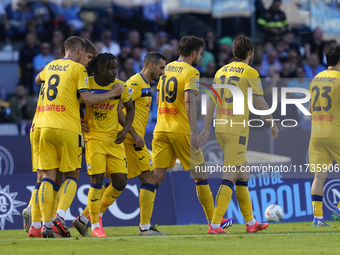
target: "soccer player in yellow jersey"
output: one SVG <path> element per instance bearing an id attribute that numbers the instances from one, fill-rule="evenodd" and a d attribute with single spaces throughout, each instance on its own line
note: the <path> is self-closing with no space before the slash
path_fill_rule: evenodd
<path id="1" fill-rule="evenodd" d="M 144 66 L 140 73 L 133 75 L 126 83 L 127 87 L 135 106 L 135 118 L 124 142 L 125 149 L 128 165 L 128 178 L 138 177 L 142 182 L 140 190 L 140 216 L 139 235 L 161 235 L 166 233 L 158 231 L 155 226 L 151 226 L 150 221 L 152 214 L 156 192 L 158 186 L 155 179 L 151 157 L 147 147 L 144 144 L 144 137 L 146 128 L 148 121 L 152 97 L 150 85 L 151 80 L 158 81 L 160 77 L 164 74 L 164 69 L 166 64 L 166 60 L 164 56 L 157 52 L 149 52 L 144 59 Z M 120 118 L 120 123 L 125 127 L 124 118 Z"/>
<path id="2" fill-rule="evenodd" d="M 65 180 L 60 188 L 64 191 L 59 195 L 59 206 L 55 217 L 53 223 L 58 229 L 60 234 L 64 237 L 69 237 L 70 234 L 64 220 L 66 212 L 72 202 L 75 195 L 79 173 L 78 169 L 81 167 L 81 130 L 79 110 L 79 95 L 87 105 L 97 104 L 107 100 L 112 97 L 120 95 L 124 89 L 122 85 L 114 86 L 112 90 L 102 94 L 91 94 L 88 83 L 88 78 L 86 69 L 81 64 L 77 63 L 83 58 L 85 46 L 84 42 L 80 37 L 72 36 L 65 41 L 65 50 L 66 54 L 64 59 L 56 60 L 48 64 L 40 74 L 36 82 L 45 81 L 45 88 L 42 98 L 43 104 L 39 110 L 43 113 L 41 123 L 41 130 L 39 148 L 39 159 L 38 168 L 42 170 L 42 182 L 39 189 L 39 200 L 43 221 L 43 227 L 40 233 L 45 237 L 57 237 L 52 229 L 51 215 L 53 210 L 54 201 L 53 196 L 53 188 L 58 170 L 65 174 Z"/>
<path id="3" fill-rule="evenodd" d="M 97 51 L 95 46 L 92 42 L 87 39 L 83 39 L 85 43 L 85 52 L 83 56 L 79 61 L 79 63 L 85 67 L 93 57 L 97 55 Z M 54 209 L 52 213 L 52 219 L 56 213 L 58 207 L 59 199 L 58 195 L 58 191 L 62 182 L 62 177 L 63 173 L 59 171 L 58 171 L 55 183 L 54 190 L 54 196 L 56 197 L 55 202 Z M 86 122 L 82 117 L 81 122 L 82 133 L 83 132 L 88 132 L 88 125 L 87 127 Z M 65 49 L 64 45 L 64 41 L 60 47 L 61 52 L 60 53 L 61 57 L 64 58 L 65 54 Z"/>
<path id="4" fill-rule="evenodd" d="M 92 236 L 97 237 L 107 237 L 99 221 L 99 215 L 104 213 L 107 207 L 113 203 L 123 190 L 127 183 L 127 164 L 125 151 L 122 143 L 126 135 L 129 130 L 134 117 L 134 107 L 126 85 L 124 92 L 120 95 L 109 99 L 99 104 L 86 105 L 85 110 L 85 120 L 88 121 L 89 133 L 84 133 L 85 139 L 86 157 L 87 169 L 90 176 L 91 184 L 88 196 L 88 205 L 91 217 L 92 232 Z M 123 81 L 116 79 L 118 65 L 118 61 L 114 55 L 107 53 L 97 55 L 87 66 L 89 76 L 89 85 L 91 93 L 98 94 L 104 93 L 111 90 L 116 84 L 124 84 Z M 123 103 L 127 111 L 125 122 L 125 126 L 120 132 L 118 128 L 118 114 L 117 109 L 120 100 Z M 112 184 L 108 186 L 102 197 L 102 184 L 104 176 L 111 177 Z M 75 227 L 78 229 L 77 223 L 86 224 L 87 219 L 81 214 L 74 223 Z M 82 233 L 78 230 L 81 235 Z"/>
<path id="5" fill-rule="evenodd" d="M 32 166 L 33 172 L 37 172 L 37 182 L 31 196 L 31 199 L 28 207 L 23 210 L 24 225 L 25 231 L 27 228 L 28 236 L 31 237 L 41 237 L 41 214 L 39 204 L 39 200 L 38 191 L 41 184 L 42 176 L 42 171 L 38 170 L 37 169 L 39 154 L 39 144 L 42 112 L 40 112 L 42 101 L 42 96 L 44 92 L 44 84 L 42 82 L 37 103 L 36 113 L 32 122 L 32 126 L 30 134 L 31 147 L 32 153 Z M 92 42 L 84 38 L 85 44 L 85 52 L 82 59 L 79 61 L 82 65 L 86 66 L 89 61 L 97 54 L 96 49 Z M 57 194 L 61 184 L 61 178 L 62 176 L 58 173 L 55 184 L 53 187 L 55 200 L 57 201 Z M 65 55 L 65 48 L 64 46 L 65 42 L 63 42 L 60 48 L 60 54 L 63 59 Z M 51 216 L 52 220 L 56 212 L 57 208 L 57 203 L 55 203 L 53 212 Z M 87 128 L 87 126 L 82 123 L 82 130 L 84 133 L 84 127 Z M 58 233 L 57 229 L 53 228 L 55 232 Z"/>
<path id="6" fill-rule="evenodd" d="M 313 226 L 331 226 L 324 221 L 322 208 L 323 204 L 323 187 L 328 174 L 328 169 L 333 167 L 332 164 L 334 160 L 339 164 L 340 162 L 340 77 L 340 47 L 338 46 L 328 50 L 326 54 L 328 69 L 316 75 L 310 84 L 309 89 L 311 96 L 311 100 L 309 103 L 309 109 L 312 114 L 311 119 L 311 136 L 309 146 L 309 168 L 314 174 L 314 180 L 311 189 L 311 195 L 314 215 Z M 339 221 L 340 219 L 340 201 L 332 215 L 332 219 Z"/>
<path id="7" fill-rule="evenodd" d="M 244 103 L 245 115 L 233 115 L 233 98 L 230 90 L 224 89 L 217 89 L 222 101 L 222 105 L 218 105 L 217 110 L 216 119 L 222 119 L 227 120 L 227 124 L 217 124 L 215 130 L 216 138 L 224 153 L 224 165 L 238 168 L 236 172 L 223 172 L 222 179 L 215 201 L 215 207 L 212 222 L 209 227 L 208 234 L 226 234 L 219 224 L 228 207 L 235 184 L 236 182 L 236 194 L 241 210 L 246 222 L 246 232 L 255 232 L 263 229 L 267 227 L 269 223 L 260 223 L 254 220 L 251 202 L 248 189 L 249 172 L 245 173 L 240 172 L 240 167 L 247 164 L 245 156 L 248 141 L 249 129 L 247 125 L 249 117 L 249 113 L 247 101 L 248 95 L 248 88 L 251 87 L 253 92 L 255 107 L 260 110 L 268 110 L 268 106 L 263 97 L 263 93 L 258 72 L 249 65 L 254 54 L 254 47 L 252 42 L 248 37 L 240 36 L 233 41 L 233 53 L 235 61 L 222 67 L 215 75 L 215 83 L 220 84 L 230 84 L 236 86 L 242 90 L 245 99 Z M 215 105 L 211 98 L 208 103 L 207 114 L 205 120 L 204 129 L 201 133 L 198 140 L 199 145 L 203 146 L 209 138 L 211 122 L 214 113 Z M 269 121 L 273 137 L 273 141 L 277 136 L 279 131 L 274 121 Z M 266 115 L 264 119 L 272 119 L 272 115 Z M 236 123 L 232 126 L 230 123 Z"/>
<path id="8" fill-rule="evenodd" d="M 196 109 L 195 99 L 198 89 L 196 86 L 196 82 L 200 75 L 199 71 L 193 67 L 199 63 L 204 43 L 203 39 L 192 36 L 183 36 L 179 44 L 179 51 L 180 55 L 178 60 L 167 64 L 164 75 L 160 79 L 157 87 L 158 91 L 157 99 L 158 103 L 158 110 L 157 123 L 154 132 L 154 137 L 152 143 L 152 159 L 154 166 L 154 170 L 157 184 L 160 185 L 164 178 L 169 167 L 173 167 L 177 158 L 179 158 L 184 170 L 189 170 L 195 180 L 198 199 L 201 203 L 209 224 L 212 218 L 214 207 L 214 202 L 208 181 L 208 177 L 206 173 L 196 173 L 194 169 L 197 166 L 203 166 L 204 160 L 201 149 L 197 147 L 198 130 L 196 120 L 196 111 L 190 111 L 190 109 Z M 189 122 L 189 117 L 193 120 Z"/>

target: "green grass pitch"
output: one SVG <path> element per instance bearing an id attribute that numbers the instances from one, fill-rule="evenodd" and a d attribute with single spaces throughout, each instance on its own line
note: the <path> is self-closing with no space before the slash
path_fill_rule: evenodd
<path id="1" fill-rule="evenodd" d="M 313 227 L 311 222 L 303 223 L 286 223 L 270 224 L 268 229 L 257 233 L 249 234 L 245 233 L 245 225 L 240 225 L 236 224 L 226 230 L 232 234 L 226 235 L 207 235 L 207 225 L 158 226 L 158 229 L 169 234 L 165 236 L 137 236 L 138 227 L 103 227 L 109 236 L 108 238 L 103 238 L 81 237 L 74 228 L 70 229 L 72 237 L 68 238 L 45 239 L 41 238 L 28 238 L 26 233 L 22 230 L 8 230 L 0 231 L 0 254 L 22 254 L 26 255 L 31 254 L 79 254 L 83 255 L 120 254 L 248 254 L 272 254 L 337 254 L 340 250 L 340 222 L 328 222 L 333 226 L 329 227 Z"/>

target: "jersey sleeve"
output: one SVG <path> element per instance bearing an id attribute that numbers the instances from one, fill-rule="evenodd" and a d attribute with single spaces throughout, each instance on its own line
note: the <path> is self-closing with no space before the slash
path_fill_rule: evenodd
<path id="1" fill-rule="evenodd" d="M 88 79 L 88 75 L 86 70 L 84 66 L 81 65 L 77 71 L 76 75 L 76 79 L 77 89 L 79 93 L 85 91 L 90 91 L 90 89 Z"/>
<path id="2" fill-rule="evenodd" d="M 249 86 L 253 89 L 253 95 L 258 96 L 263 96 L 263 92 L 262 85 L 258 72 L 256 70 L 252 69 L 253 70 L 250 70 L 248 75 L 247 76 Z"/>
<path id="3" fill-rule="evenodd" d="M 39 74 L 39 78 L 41 82 L 45 82 L 45 72 L 46 66 Z"/>
<path id="4" fill-rule="evenodd" d="M 157 85 L 157 91 L 160 91 L 162 81 L 162 77 L 161 79 L 160 77 Z"/>
<path id="5" fill-rule="evenodd" d="M 197 93 L 199 90 L 199 82 L 200 74 L 198 70 L 193 68 L 190 72 L 188 72 L 186 77 L 185 80 L 185 84 L 184 91 L 187 92 L 193 92 Z"/>
<path id="6" fill-rule="evenodd" d="M 125 104 L 128 103 L 131 99 L 130 95 L 128 91 L 128 87 L 125 83 L 124 86 L 124 91 L 121 95 L 121 99 L 120 99 L 124 105 Z"/>
<path id="7" fill-rule="evenodd" d="M 130 96 L 132 101 L 134 101 L 139 98 L 141 97 L 141 86 L 137 83 L 130 80 L 129 79 L 126 83 L 127 89 L 128 87 L 128 92 Z M 135 85 L 132 85 L 133 84 Z"/>

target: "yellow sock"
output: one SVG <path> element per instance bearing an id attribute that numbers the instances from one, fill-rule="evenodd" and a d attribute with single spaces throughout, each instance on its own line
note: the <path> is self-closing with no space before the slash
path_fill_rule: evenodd
<path id="1" fill-rule="evenodd" d="M 87 205 L 83 211 L 82 214 L 86 217 L 88 217 L 89 212 L 90 214 L 89 205 Z M 108 185 L 109 187 L 110 183 L 105 183 L 107 184 L 103 185 L 101 189 L 101 193 L 100 197 L 101 199 L 103 195 Z"/>
<path id="2" fill-rule="evenodd" d="M 35 188 L 33 191 L 31 198 L 32 203 L 31 204 L 32 222 L 41 222 L 41 215 L 39 201 L 39 190 L 41 183 L 36 183 Z"/>
<path id="3" fill-rule="evenodd" d="M 102 185 L 100 184 L 96 185 L 91 183 L 91 186 L 89 190 L 88 197 L 88 206 L 91 217 L 91 223 L 98 223 L 99 221 L 99 216 L 101 201 Z"/>
<path id="4" fill-rule="evenodd" d="M 322 203 L 323 196 L 317 195 L 313 195 L 311 196 L 312 198 L 313 214 L 314 217 L 321 217 L 323 216 L 323 212 L 322 208 L 323 202 Z"/>
<path id="5" fill-rule="evenodd" d="M 211 222 L 214 212 L 214 202 L 211 190 L 209 185 L 208 180 L 203 180 L 205 181 L 196 182 L 196 193 L 199 200 L 204 210 L 208 222 Z"/>
<path id="6" fill-rule="evenodd" d="M 64 215 L 60 215 L 59 210 L 60 208 L 64 212 L 66 213 L 67 210 L 70 206 L 71 205 L 76 193 L 77 187 L 77 181 L 76 179 L 72 177 L 67 177 L 69 178 L 66 178 L 60 188 L 59 197 L 58 214 L 63 218 L 66 216 Z"/>
<path id="7" fill-rule="evenodd" d="M 226 180 L 222 180 L 218 191 L 216 196 L 214 213 L 213 216 L 212 220 L 212 224 L 220 224 L 223 217 L 227 209 L 230 202 L 233 191 L 233 188 L 234 184 L 230 181 Z"/>
<path id="8" fill-rule="evenodd" d="M 241 211 L 242 214 L 245 220 L 245 222 L 248 222 L 254 219 L 252 205 L 249 193 L 248 184 L 248 182 L 238 181 L 236 181 L 235 191 L 236 195 Z"/>
<path id="9" fill-rule="evenodd" d="M 139 203 L 140 201 L 140 223 L 141 225 L 150 224 L 150 220 L 152 215 L 157 186 L 156 184 L 142 183 L 141 185 Z"/>
<path id="10" fill-rule="evenodd" d="M 60 186 L 56 184 L 54 186 L 53 193 L 54 205 L 52 213 L 51 218 L 55 218 L 54 217 L 57 211 L 59 203 L 59 192 L 58 192 L 60 188 Z"/>
<path id="11" fill-rule="evenodd" d="M 114 187 L 113 183 L 107 187 L 104 193 L 101 201 L 100 212 L 101 213 L 103 214 L 109 206 L 113 204 L 120 194 L 121 194 L 122 190 L 115 187 Z"/>
<path id="12" fill-rule="evenodd" d="M 53 200 L 53 189 L 54 181 L 50 179 L 46 178 L 43 178 L 39 190 L 39 201 L 40 209 L 42 216 L 43 222 L 51 222 L 51 215 L 53 208 L 54 201 Z"/>

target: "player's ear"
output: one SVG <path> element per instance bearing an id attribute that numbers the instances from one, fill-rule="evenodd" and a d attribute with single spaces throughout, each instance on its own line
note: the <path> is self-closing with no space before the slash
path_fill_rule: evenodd
<path id="1" fill-rule="evenodd" d="M 195 49 L 192 53 L 192 57 L 195 58 L 197 54 L 197 51 Z"/>
<path id="2" fill-rule="evenodd" d="M 149 62 L 149 67 L 150 69 L 154 69 L 155 65 L 153 62 Z"/>

